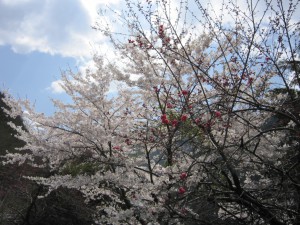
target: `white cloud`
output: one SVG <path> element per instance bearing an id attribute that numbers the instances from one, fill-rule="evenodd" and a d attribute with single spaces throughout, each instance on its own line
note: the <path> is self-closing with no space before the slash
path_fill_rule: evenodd
<path id="1" fill-rule="evenodd" d="M 79 59 L 92 57 L 92 47 L 98 45 L 104 42 L 105 38 L 101 33 L 94 30 L 91 27 L 96 21 L 98 17 L 97 13 L 100 7 L 103 7 L 106 2 L 105 0 L 53 0 L 49 1 L 45 0 L 0 0 L 0 45 L 10 45 L 13 50 L 18 53 L 29 53 L 33 51 L 37 51 L 54 55 L 57 54 L 64 56 L 73 57 Z M 117 4 L 119 0 L 112 0 L 109 4 Z"/>
<path id="2" fill-rule="evenodd" d="M 60 94 L 65 92 L 65 91 L 62 87 L 62 82 L 61 80 L 57 80 L 52 82 L 50 87 L 46 88 L 49 90 L 54 94 Z"/>
<path id="3" fill-rule="evenodd" d="M 88 13 L 89 16 L 91 21 L 95 21 L 98 17 L 98 10 L 97 10 L 99 6 L 107 4 L 107 0 L 78 0 L 80 1 L 82 5 Z M 109 3 L 115 5 L 119 3 L 119 0 L 110 0 Z"/>

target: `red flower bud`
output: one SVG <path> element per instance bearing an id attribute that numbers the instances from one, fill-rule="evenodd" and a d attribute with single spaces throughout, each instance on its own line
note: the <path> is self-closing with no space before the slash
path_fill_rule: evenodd
<path id="1" fill-rule="evenodd" d="M 187 120 L 188 116 L 185 114 L 184 113 L 181 117 L 181 121 L 185 122 Z"/>
<path id="2" fill-rule="evenodd" d="M 200 122 L 201 121 L 200 118 L 196 118 L 195 121 L 196 124 L 198 125 Z"/>
<path id="3" fill-rule="evenodd" d="M 164 114 L 161 116 L 161 120 L 167 119 L 167 118 L 166 114 Z"/>
<path id="4" fill-rule="evenodd" d="M 178 125 L 178 122 L 175 118 L 172 122 L 172 126 L 175 127 Z"/>
<path id="5" fill-rule="evenodd" d="M 167 108 L 173 108 L 173 105 L 171 103 L 167 103 L 166 107 L 167 105 Z"/>
<path id="6" fill-rule="evenodd" d="M 217 118 L 221 118 L 222 114 L 221 116 L 221 112 L 217 111 L 215 111 L 215 115 Z"/>
<path id="7" fill-rule="evenodd" d="M 178 190 L 179 194 L 184 194 L 186 191 L 184 187 L 180 187 Z"/>
<path id="8" fill-rule="evenodd" d="M 247 85 L 248 85 L 248 86 L 252 84 L 254 79 L 252 78 L 254 77 L 249 77 Z"/>
<path id="9" fill-rule="evenodd" d="M 187 90 L 182 90 L 182 92 L 180 92 L 184 95 L 188 95 L 189 91 Z"/>
<path id="10" fill-rule="evenodd" d="M 169 120 L 167 119 L 163 119 L 162 122 L 164 124 L 169 124 Z"/>
<path id="11" fill-rule="evenodd" d="M 180 179 L 183 180 L 187 178 L 187 173 L 183 172 L 182 174 L 181 172 Z"/>

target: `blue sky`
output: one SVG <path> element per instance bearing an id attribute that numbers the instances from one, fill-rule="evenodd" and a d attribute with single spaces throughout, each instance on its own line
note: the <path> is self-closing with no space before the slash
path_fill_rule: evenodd
<path id="1" fill-rule="evenodd" d="M 10 93 L 17 97 L 23 98 L 27 98 L 34 102 L 38 111 L 42 112 L 53 113 L 53 108 L 50 102 L 50 98 L 58 98 L 65 100 L 67 96 L 50 86 L 59 78 L 61 70 L 65 70 L 69 67 L 75 69 L 76 61 L 73 57 L 63 57 L 59 55 L 51 55 L 35 51 L 27 54 L 19 54 L 14 52 L 8 44 L 4 46 L 0 46 L 0 64 L 1 72 L 0 76 L 1 84 L 1 88 L 5 89 L 9 89 Z"/>
<path id="2" fill-rule="evenodd" d="M 122 9 L 125 4 L 125 0 L 11 0 L 0 0 L 0 90 L 7 90 L 16 97 L 27 98 L 34 103 L 38 112 L 43 112 L 49 115 L 53 113 L 54 109 L 50 100 L 52 98 L 68 101 L 68 97 L 63 92 L 59 85 L 59 81 L 61 72 L 67 69 L 71 69 L 76 72 L 88 67 L 92 66 L 92 56 L 96 53 L 111 56 L 114 54 L 112 50 L 109 46 L 108 41 L 99 31 L 96 31 L 91 28 L 99 19 L 98 11 L 102 8 L 106 8 L 106 4 L 115 9 Z M 178 5 L 179 0 L 171 0 L 173 9 Z M 211 0 L 213 6 L 220 6 L 219 0 Z M 174 15 L 176 15 L 176 10 L 173 11 Z M 200 2 L 207 2 L 207 0 L 203 0 Z"/>
<path id="3" fill-rule="evenodd" d="M 35 104 L 37 111 L 51 114 L 54 110 L 50 100 L 51 98 L 67 100 L 67 96 L 63 93 L 58 84 L 61 72 L 67 69 L 78 71 L 91 65 L 92 55 L 105 46 L 106 40 L 101 33 L 96 31 L 91 28 L 99 18 L 97 13 L 99 9 L 106 6 L 107 0 L 4 0 L 0 0 L 0 90 L 8 90 L 16 97 L 27 98 Z M 118 6 L 119 0 L 110 0 L 110 4 Z"/>

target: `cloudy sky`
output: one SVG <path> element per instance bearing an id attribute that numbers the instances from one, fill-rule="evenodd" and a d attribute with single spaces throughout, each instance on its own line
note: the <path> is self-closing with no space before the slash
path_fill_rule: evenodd
<path id="1" fill-rule="evenodd" d="M 109 7 L 116 9 L 121 9 L 125 4 L 125 0 L 12 0 L 0 0 L 0 90 L 7 90 L 18 98 L 26 98 L 35 103 L 37 111 L 49 114 L 54 112 L 50 99 L 53 98 L 67 101 L 67 97 L 62 91 L 59 85 L 60 73 L 65 70 L 71 69 L 75 72 L 86 66 L 91 65 L 91 59 L 94 53 L 107 54 L 113 54 L 107 50 L 107 40 L 102 36 L 100 32 L 91 28 L 99 19 L 98 10 L 106 8 L 109 1 Z M 171 0 L 174 7 L 177 0 Z"/>
<path id="2" fill-rule="evenodd" d="M 65 99 L 66 97 L 61 91 L 57 81 L 60 77 L 61 71 L 68 69 L 72 69 L 77 72 L 81 67 L 88 66 L 93 54 L 98 51 L 101 46 L 105 45 L 105 38 L 98 32 L 91 28 L 97 20 L 99 9 L 105 7 L 108 1 L 104 0 L 0 0 L 0 90 L 7 90 L 15 96 L 22 98 L 27 98 L 35 103 L 37 111 L 44 112 L 49 114 L 53 112 L 50 101 L 51 98 L 56 98 Z M 117 0 L 109 0 L 110 4 L 118 7 L 120 2 Z"/>
<path id="3" fill-rule="evenodd" d="M 125 0 L 11 0 L 0 0 L 0 90 L 9 90 L 15 97 L 26 98 L 35 103 L 37 111 L 49 114 L 54 112 L 50 99 L 52 98 L 64 100 L 68 100 L 59 85 L 59 81 L 61 72 L 71 68 L 75 72 L 90 65 L 93 54 L 97 53 L 102 54 L 109 55 L 113 54 L 111 50 L 107 50 L 108 42 L 99 32 L 92 29 L 93 26 L 99 18 L 98 11 L 107 7 L 109 1 L 109 7 L 116 9 L 122 9 L 125 4 Z M 171 6 L 175 9 L 179 0 L 172 0 Z M 213 6 L 220 6 L 219 0 L 211 0 Z M 202 0 L 202 4 L 206 4 L 209 0 Z M 219 13 L 223 11 L 215 11 Z"/>

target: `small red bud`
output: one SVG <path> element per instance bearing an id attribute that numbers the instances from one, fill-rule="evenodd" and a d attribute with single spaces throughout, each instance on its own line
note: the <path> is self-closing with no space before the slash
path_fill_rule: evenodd
<path id="1" fill-rule="evenodd" d="M 167 108 L 173 108 L 173 105 L 171 103 L 167 103 Z"/>
<path id="2" fill-rule="evenodd" d="M 164 124 L 169 124 L 169 120 L 167 119 L 163 119 L 162 122 Z"/>
<path id="3" fill-rule="evenodd" d="M 184 114 L 181 116 L 181 121 L 184 122 L 187 120 L 188 116 Z"/>
<path id="4" fill-rule="evenodd" d="M 172 126 L 175 127 L 178 125 L 178 122 L 175 118 L 172 122 Z"/>
<path id="5" fill-rule="evenodd" d="M 217 118 L 221 118 L 222 114 L 221 116 L 221 112 L 217 111 L 215 111 L 215 115 Z"/>
<path id="6" fill-rule="evenodd" d="M 180 179 L 183 180 L 187 178 L 187 173 L 183 172 L 182 174 L 181 172 Z"/>
<path id="7" fill-rule="evenodd" d="M 167 118 L 166 114 L 164 114 L 161 116 L 161 120 L 167 119 Z"/>
<path id="8" fill-rule="evenodd" d="M 178 190 L 179 194 L 184 194 L 186 191 L 184 187 L 180 187 Z"/>
<path id="9" fill-rule="evenodd" d="M 185 90 L 181 90 L 183 91 L 181 93 L 184 95 L 188 95 L 189 91 Z"/>

